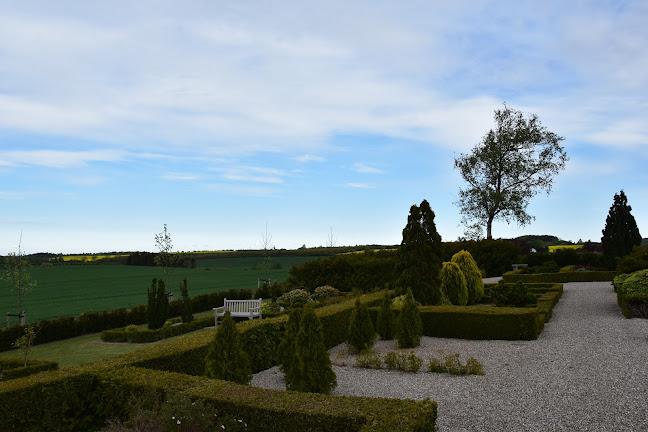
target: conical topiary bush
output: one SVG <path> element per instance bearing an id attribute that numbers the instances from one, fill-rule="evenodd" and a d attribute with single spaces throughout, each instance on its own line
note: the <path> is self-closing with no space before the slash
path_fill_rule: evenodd
<path id="1" fill-rule="evenodd" d="M 375 332 L 368 308 L 366 304 L 361 304 L 359 297 L 355 303 L 355 307 L 352 313 L 346 339 L 347 344 L 352 351 L 359 352 L 370 348 L 374 345 L 375 339 Z"/>
<path id="2" fill-rule="evenodd" d="M 302 307 L 291 308 L 284 335 L 278 348 L 276 358 L 281 370 L 285 377 L 286 389 L 290 390 L 293 389 L 298 378 L 298 365 L 296 351 L 296 344 L 302 312 Z"/>
<path id="3" fill-rule="evenodd" d="M 252 372 L 250 366 L 248 357 L 241 347 L 240 340 L 240 335 L 229 310 L 227 310 L 222 322 L 218 328 L 205 360 L 205 373 L 208 377 L 218 379 L 232 381 L 241 384 L 248 384 L 252 377 Z"/>
<path id="4" fill-rule="evenodd" d="M 450 261 L 457 264 L 461 270 L 465 278 L 468 292 L 468 300 L 467 304 L 471 305 L 480 302 L 484 294 L 484 285 L 481 273 L 475 261 L 472 256 L 468 251 L 463 250 L 453 255 Z"/>
<path id="5" fill-rule="evenodd" d="M 419 345 L 422 334 L 422 323 L 418 306 L 414 300 L 411 289 L 408 289 L 404 305 L 401 310 L 397 320 L 397 332 L 398 348 L 414 348 Z"/>
<path id="6" fill-rule="evenodd" d="M 293 389 L 298 391 L 322 393 L 328 394 L 337 384 L 336 377 L 331 364 L 329 354 L 324 343 L 324 339 L 321 322 L 315 313 L 311 305 L 307 304 L 303 309 L 302 316 L 300 321 L 296 344 L 296 352 L 298 364 L 297 376 Z"/>
<path id="7" fill-rule="evenodd" d="M 391 298 L 388 292 L 386 292 L 380 307 L 377 318 L 377 324 L 376 328 L 377 332 L 382 340 L 390 340 L 394 338 L 394 329 L 395 323 L 394 314 L 391 308 L 392 303 Z"/>
<path id="8" fill-rule="evenodd" d="M 462 306 L 466 305 L 468 300 L 468 291 L 465 278 L 461 270 L 457 264 L 453 262 L 444 262 L 441 272 L 441 283 L 442 289 L 452 304 Z"/>

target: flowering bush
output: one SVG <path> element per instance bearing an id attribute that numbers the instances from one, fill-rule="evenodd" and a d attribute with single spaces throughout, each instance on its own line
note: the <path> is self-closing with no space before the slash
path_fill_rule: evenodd
<path id="1" fill-rule="evenodd" d="M 315 289 L 313 294 L 309 297 L 315 301 L 323 301 L 328 299 L 339 295 L 339 290 L 329 285 L 324 285 L 326 286 L 321 286 Z"/>
<path id="2" fill-rule="evenodd" d="M 278 301 L 281 303 L 286 303 L 290 304 L 297 300 L 309 301 L 310 295 L 306 290 L 302 289 L 296 289 L 283 294 Z"/>

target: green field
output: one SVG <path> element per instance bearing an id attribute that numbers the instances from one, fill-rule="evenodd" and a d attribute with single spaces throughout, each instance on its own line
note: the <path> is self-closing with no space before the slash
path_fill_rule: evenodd
<path id="1" fill-rule="evenodd" d="M 36 287 L 25 299 L 25 307 L 28 323 L 68 315 L 78 315 L 84 312 L 93 312 L 116 309 L 122 307 L 128 308 L 147 303 L 147 291 L 153 277 L 162 277 L 161 267 L 148 267 L 117 265 L 85 265 L 56 265 L 52 267 L 38 267 L 33 269 L 32 276 L 38 283 Z M 187 277 L 190 296 L 231 289 L 257 289 L 257 278 L 264 277 L 264 272 L 261 268 L 262 257 L 241 257 L 237 258 L 218 258 L 198 260 L 196 269 L 174 268 L 168 288 L 173 292 L 176 298 L 180 298 L 178 283 L 183 277 Z M 266 271 L 272 281 L 282 281 L 286 278 L 291 267 L 313 258 L 307 256 L 271 257 L 270 266 L 280 267 Z M 16 295 L 10 291 L 5 283 L 0 283 L 0 312 L 2 316 L 0 327 L 4 327 L 7 312 L 16 313 Z"/>

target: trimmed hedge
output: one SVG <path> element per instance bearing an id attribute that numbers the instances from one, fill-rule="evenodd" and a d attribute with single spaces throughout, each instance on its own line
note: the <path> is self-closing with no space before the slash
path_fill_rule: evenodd
<path id="1" fill-rule="evenodd" d="M 577 271 L 573 272 L 544 273 L 534 274 L 516 274 L 512 272 L 506 273 L 501 278 L 507 283 L 513 283 L 519 281 L 525 283 L 558 283 L 581 282 L 588 282 L 611 281 L 620 273 L 614 271 Z"/>
<path id="2" fill-rule="evenodd" d="M 24 366 L 24 361 L 20 359 L 16 359 L 0 358 L 0 370 L 1 372 L 0 381 L 6 381 L 27 376 L 43 371 L 58 370 L 58 363 L 50 361 L 38 361 L 30 360 L 27 362 L 27 366 Z"/>
<path id="3" fill-rule="evenodd" d="M 165 327 L 153 330 L 146 329 L 144 330 L 129 331 L 124 327 L 111 330 L 105 330 L 101 332 L 101 337 L 102 341 L 107 342 L 145 343 L 153 342 L 164 339 L 184 334 L 214 325 L 214 318 L 209 317 L 185 323 Z"/>
<path id="4" fill-rule="evenodd" d="M 420 308 L 424 336 L 481 340 L 536 340 L 544 328 L 544 323 L 549 321 L 553 308 L 563 293 L 563 286 L 559 284 L 539 284 L 529 286 L 529 292 L 539 295 L 538 304 L 534 307 L 525 307 L 521 308 L 488 306 L 425 306 Z M 373 322 L 377 319 L 378 308 L 371 308 Z M 493 284 L 485 284 L 485 291 L 487 294 Z M 398 309 L 394 312 L 399 313 Z"/>
<path id="5" fill-rule="evenodd" d="M 201 377 L 130 367 L 125 367 L 115 371 L 103 366 L 92 366 L 66 369 L 35 378 L 29 377 L 0 384 L 0 430 L 14 430 L 33 431 L 37 430 L 62 431 L 92 430 L 102 426 L 107 419 L 123 417 L 130 395 L 154 391 L 164 394 L 182 394 L 202 401 L 214 407 L 220 416 L 229 416 L 244 420 L 250 430 L 278 431 L 293 430 L 325 431 L 332 430 L 357 431 L 436 431 L 437 403 L 429 400 L 419 401 L 378 398 L 333 396 L 285 391 L 269 390 Z"/>
<path id="6" fill-rule="evenodd" d="M 34 345 L 60 340 L 67 339 L 89 333 L 94 333 L 106 330 L 119 328 L 132 324 L 138 325 L 147 323 L 147 307 L 143 304 L 130 309 L 122 308 L 110 311 L 84 313 L 76 317 L 72 316 L 66 316 L 51 320 L 45 320 L 29 324 L 38 326 L 38 333 Z M 193 310 L 199 312 L 222 306 L 224 298 L 235 299 L 249 299 L 252 295 L 252 290 L 235 289 L 227 291 L 223 291 L 195 296 L 191 299 Z M 0 352 L 13 349 L 12 345 L 24 332 L 25 326 L 15 326 L 13 327 L 0 329 Z M 169 311 L 169 317 L 181 316 L 182 299 L 170 302 Z"/>

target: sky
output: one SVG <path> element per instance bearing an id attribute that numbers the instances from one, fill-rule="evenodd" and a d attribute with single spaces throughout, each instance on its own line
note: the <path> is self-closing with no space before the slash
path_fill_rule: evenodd
<path id="1" fill-rule="evenodd" d="M 524 227 L 497 221 L 492 228 L 495 239 L 548 233 L 566 240 L 599 241 L 614 194 L 624 189 L 643 238 L 648 236 L 648 22 L 647 1 L 380 1 L 118 1 L 0 1 L 0 254 L 22 252 L 83 253 L 156 250 L 154 238 L 166 223 L 176 251 L 262 248 L 263 239 L 278 248 L 400 243 L 410 206 L 428 199 L 442 240 L 453 241 L 464 234 L 457 199 L 463 183 L 453 159 L 471 150 L 494 125 L 493 112 L 504 105 L 538 117 L 545 128 L 565 138 L 562 143 L 570 160 L 554 181 L 552 193 L 534 196 L 527 210 L 536 219 Z"/>

